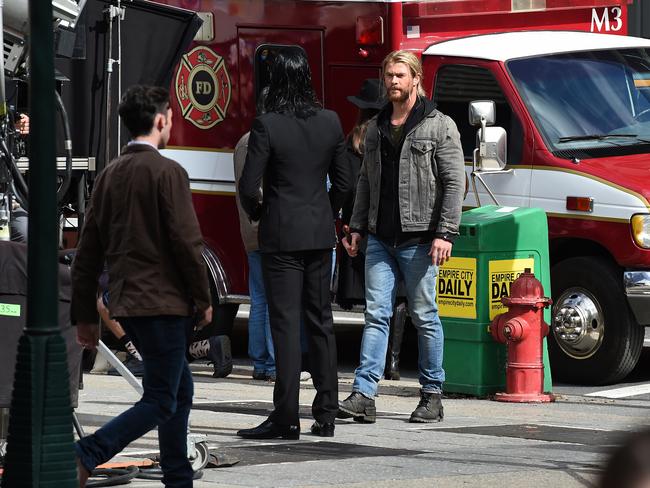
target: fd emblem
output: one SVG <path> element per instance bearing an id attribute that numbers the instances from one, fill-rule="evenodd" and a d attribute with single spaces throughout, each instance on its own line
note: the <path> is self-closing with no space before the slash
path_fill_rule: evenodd
<path id="1" fill-rule="evenodd" d="M 183 56 L 176 75 L 175 86 L 176 93 L 183 117 L 201 129 L 210 129 L 225 118 L 231 95 L 231 82 L 223 58 L 207 47 L 199 46 Z"/>

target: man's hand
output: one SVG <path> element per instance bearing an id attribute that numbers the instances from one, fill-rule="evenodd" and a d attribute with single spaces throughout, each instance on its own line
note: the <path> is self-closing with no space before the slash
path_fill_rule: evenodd
<path id="1" fill-rule="evenodd" d="M 95 350 L 98 344 L 99 340 L 99 324 L 95 323 L 89 323 L 81 322 L 76 325 L 77 329 L 77 341 L 83 348 L 91 350 Z"/>
<path id="2" fill-rule="evenodd" d="M 359 244 L 361 240 L 361 234 L 354 232 L 350 233 L 350 229 L 348 225 L 344 225 L 343 228 L 344 236 L 341 242 L 350 257 L 354 257 L 358 255 Z"/>
<path id="3" fill-rule="evenodd" d="M 432 243 L 430 252 L 428 253 L 432 259 L 432 264 L 435 265 L 440 266 L 450 259 L 452 247 L 452 243 L 443 239 L 435 238 Z"/>
<path id="4" fill-rule="evenodd" d="M 212 315 L 213 311 L 212 306 L 209 306 L 208 308 L 204 310 L 203 314 L 203 318 L 199 321 L 197 325 L 197 329 L 200 329 L 204 327 L 212 322 Z"/>
<path id="5" fill-rule="evenodd" d="M 20 135 L 24 136 L 29 134 L 30 128 L 30 120 L 28 115 L 24 114 L 19 114 L 19 119 L 15 122 L 16 129 Z"/>

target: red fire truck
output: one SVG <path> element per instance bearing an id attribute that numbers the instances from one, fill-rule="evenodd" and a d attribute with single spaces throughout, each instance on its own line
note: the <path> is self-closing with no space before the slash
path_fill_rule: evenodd
<path id="1" fill-rule="evenodd" d="M 442 110 L 457 121 L 470 173 L 477 132 L 467 121 L 468 102 L 479 99 L 496 102 L 496 124 L 507 131 L 507 154 L 501 174 L 485 178 L 501 205 L 543 207 L 549 218 L 554 303 L 550 359 L 556 376 L 574 381 L 597 384 L 618 381 L 633 369 L 643 348 L 644 326 L 650 325 L 650 167 L 647 154 L 650 150 L 650 42 L 622 36 L 584 34 L 627 34 L 627 2 L 623 0 L 433 0 L 425 1 L 157 0 L 162 3 L 197 11 L 204 24 L 175 70 L 171 85 L 176 124 L 167 154 L 184 165 L 190 176 L 195 205 L 207 245 L 206 255 L 222 322 L 232 321 L 238 304 L 247 301 L 246 260 L 240 237 L 234 195 L 232 150 L 255 116 L 256 96 L 268 81 L 268 66 L 279 46 L 301 45 L 310 60 L 315 88 L 325 106 L 338 112 L 347 130 L 352 126 L 356 112 L 345 96 L 356 93 L 364 79 L 379 76 L 381 59 L 393 49 L 409 49 L 422 56 L 425 69 L 424 87 Z M 477 205 L 476 196 L 470 192 L 465 203 L 468 208 Z M 480 201 L 491 198 L 484 189 Z"/>

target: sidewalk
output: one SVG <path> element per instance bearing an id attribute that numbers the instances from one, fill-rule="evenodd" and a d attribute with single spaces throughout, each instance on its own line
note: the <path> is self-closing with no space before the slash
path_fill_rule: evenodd
<path id="1" fill-rule="evenodd" d="M 607 452 L 628 431 L 634 430 L 650 419 L 646 402 L 561 396 L 554 404 L 536 405 L 504 404 L 484 399 L 450 398 L 444 400 L 445 421 L 437 424 L 409 424 L 408 418 L 418 401 L 418 382 L 412 375 L 399 382 L 383 381 L 377 401 L 378 419 L 376 424 L 358 424 L 352 421 L 337 421 L 335 437 L 325 440 L 308 433 L 311 422 L 310 403 L 315 392 L 310 382 L 303 382 L 301 392 L 301 437 L 299 441 L 247 441 L 234 436 L 238 429 L 252 427 L 262 422 L 272 407 L 273 384 L 251 380 L 251 367 L 241 362 L 227 379 L 211 378 L 211 367 L 200 363 L 192 365 L 195 381 L 195 406 L 191 417 L 192 433 L 207 434 L 210 450 L 221 460 L 240 460 L 235 466 L 206 469 L 201 480 L 194 483 L 195 487 L 353 487 L 357 488 L 412 487 L 569 487 L 592 486 Z M 86 375 L 77 413 L 84 428 L 89 433 L 129 406 L 138 396 L 122 377 Z M 157 443 L 154 432 L 131 445 L 126 452 L 129 458 L 155 455 Z M 352 380 L 352 371 L 340 371 L 340 398 L 347 396 Z M 162 487 L 159 482 L 134 480 L 129 487 Z"/>

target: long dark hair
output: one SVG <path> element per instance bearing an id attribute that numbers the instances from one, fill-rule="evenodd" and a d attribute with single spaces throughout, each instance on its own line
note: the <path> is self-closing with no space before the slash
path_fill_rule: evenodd
<path id="1" fill-rule="evenodd" d="M 300 118 L 306 118 L 316 113 L 322 106 L 318 100 L 313 89 L 311 79 L 311 71 L 304 50 L 298 47 L 285 47 L 278 51 L 271 67 L 271 77 L 268 94 L 266 99 L 265 106 L 267 112 L 288 112 Z"/>

